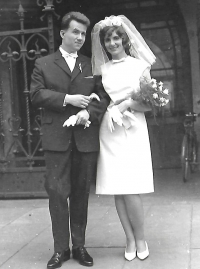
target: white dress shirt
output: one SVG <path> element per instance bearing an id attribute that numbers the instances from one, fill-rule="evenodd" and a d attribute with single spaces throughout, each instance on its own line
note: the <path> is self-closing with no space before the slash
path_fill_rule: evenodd
<path id="1" fill-rule="evenodd" d="M 69 53 L 66 51 L 60 46 L 59 49 L 62 55 L 62 56 L 65 60 L 69 67 L 71 71 L 72 72 L 75 66 L 76 60 L 77 56 L 78 58 L 77 52 L 73 53 Z"/>
<path id="2" fill-rule="evenodd" d="M 62 56 L 65 60 L 69 67 L 71 71 L 72 72 L 75 66 L 76 60 L 77 56 L 78 58 L 77 52 L 73 53 L 70 53 L 66 52 L 60 45 L 59 49 L 62 55 Z M 67 101 L 68 97 L 68 94 L 66 94 L 64 99 L 63 106 L 65 106 L 69 103 Z"/>

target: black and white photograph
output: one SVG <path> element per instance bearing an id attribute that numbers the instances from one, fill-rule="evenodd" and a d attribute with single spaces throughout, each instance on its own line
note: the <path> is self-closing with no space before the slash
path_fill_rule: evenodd
<path id="1" fill-rule="evenodd" d="M 200 0 L 0 0 L 0 269 L 76 269 L 90 267 L 96 269 L 200 269 Z"/>

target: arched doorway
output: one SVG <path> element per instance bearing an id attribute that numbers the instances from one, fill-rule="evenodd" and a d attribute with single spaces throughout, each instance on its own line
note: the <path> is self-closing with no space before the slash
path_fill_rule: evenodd
<path id="1" fill-rule="evenodd" d="M 123 14 L 131 20 L 143 36 L 154 53 L 157 57 L 157 61 L 152 67 L 151 75 L 159 81 L 163 81 L 166 88 L 170 90 L 170 103 L 160 111 L 155 122 L 150 114 L 147 114 L 152 150 L 154 168 L 165 168 L 180 167 L 180 150 L 183 133 L 183 128 L 182 124 L 184 113 L 192 110 L 192 97 L 191 74 L 189 46 L 189 42 L 185 23 L 178 4 L 176 0 L 112 0 L 108 1 L 104 0 L 94 1 L 85 0 L 89 6 L 86 13 L 91 19 L 93 24 L 107 16 Z M 87 46 L 90 46 L 89 40 Z"/>

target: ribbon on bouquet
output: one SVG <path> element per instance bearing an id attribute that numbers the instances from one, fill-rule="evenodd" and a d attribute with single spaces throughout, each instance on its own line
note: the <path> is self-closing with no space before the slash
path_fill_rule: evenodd
<path id="1" fill-rule="evenodd" d="M 124 115 L 124 120 L 123 124 L 125 128 L 125 129 L 129 129 L 130 127 L 135 125 L 139 122 L 137 118 L 134 114 L 134 112 L 126 111 L 122 114 Z M 134 121 L 129 120 L 131 119 Z"/>

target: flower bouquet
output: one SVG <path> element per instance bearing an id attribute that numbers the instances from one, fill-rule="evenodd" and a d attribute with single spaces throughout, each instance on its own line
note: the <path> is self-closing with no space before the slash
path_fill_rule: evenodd
<path id="1" fill-rule="evenodd" d="M 157 82 L 156 79 L 146 80 L 145 78 L 141 78 L 143 79 L 140 79 L 140 89 L 136 92 L 134 92 L 131 96 L 132 99 L 143 103 L 149 105 L 151 108 L 154 116 L 156 116 L 157 108 L 158 107 L 162 107 L 166 105 L 169 101 L 169 90 L 163 88 L 163 82 Z"/>
<path id="2" fill-rule="evenodd" d="M 114 105 L 106 110 L 110 113 L 109 114 L 108 127 L 111 132 L 115 130 L 113 123 L 114 122 L 118 124 L 120 126 L 124 125 L 125 129 L 127 129 L 136 124 L 138 124 L 138 120 L 135 116 L 133 110 L 130 108 L 125 111 L 126 112 L 121 113 L 118 108 L 117 105 L 130 98 L 134 100 L 149 106 L 152 110 L 155 119 L 157 107 L 162 107 L 166 105 L 169 101 L 169 90 L 163 88 L 163 83 L 161 82 L 158 83 L 155 79 L 148 80 L 144 77 L 140 79 L 140 86 L 138 90 L 139 91 L 131 91 L 131 92 L 127 94 L 127 96 L 115 101 Z"/>

